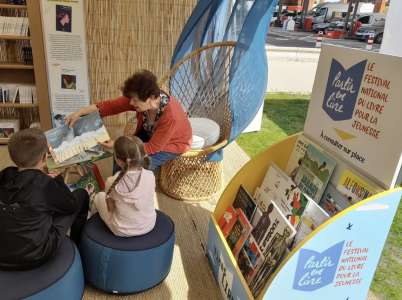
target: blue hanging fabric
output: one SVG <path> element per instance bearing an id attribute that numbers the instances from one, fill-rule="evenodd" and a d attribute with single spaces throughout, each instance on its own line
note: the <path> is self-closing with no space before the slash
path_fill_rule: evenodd
<path id="1" fill-rule="evenodd" d="M 233 141 L 245 129 L 255 116 L 263 101 L 267 85 L 267 62 L 265 46 L 265 41 L 273 10 L 278 0 L 200 0 L 184 28 L 175 48 L 172 58 L 172 66 L 181 60 L 184 56 L 201 47 L 213 43 L 227 41 L 232 41 L 236 42 L 230 66 L 228 95 L 231 118 L 231 124 L 229 142 Z M 221 83 L 222 73 L 217 66 L 227 63 L 227 58 L 224 54 L 224 50 L 217 49 L 208 58 L 204 58 L 206 63 L 190 66 L 198 71 L 191 82 L 194 87 L 194 91 L 189 91 L 186 96 L 186 100 L 182 102 L 183 107 L 189 112 L 193 111 L 194 106 L 191 99 L 196 98 L 202 89 L 202 84 L 210 79 L 217 88 Z M 179 70 L 170 84 L 171 90 L 178 90 L 185 77 Z M 208 160 L 215 161 L 222 158 L 222 150 L 208 156 Z M 189 71 L 183 69 L 187 76 Z"/>
<path id="2" fill-rule="evenodd" d="M 199 0 L 190 17 L 185 25 L 179 38 L 176 44 L 175 49 L 172 56 L 171 62 L 171 66 L 175 65 L 180 59 L 194 50 L 202 46 L 202 33 L 204 33 L 212 14 L 214 9 L 220 1 L 214 0 Z"/>
<path id="3" fill-rule="evenodd" d="M 229 100 L 231 105 L 232 119 L 232 125 L 230 141 L 233 141 L 250 123 L 257 113 L 264 99 L 265 92 L 267 87 L 267 73 L 268 67 L 265 46 L 265 41 L 273 10 L 277 2 L 276 0 L 257 0 L 250 9 L 245 19 L 237 41 L 233 56 L 230 74 Z"/>

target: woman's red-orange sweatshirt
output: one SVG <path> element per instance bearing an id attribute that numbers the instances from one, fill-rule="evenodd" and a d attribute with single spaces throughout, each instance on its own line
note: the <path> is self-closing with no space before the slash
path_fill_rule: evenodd
<path id="1" fill-rule="evenodd" d="M 192 132 L 189 120 L 186 114 L 179 103 L 174 97 L 170 96 L 169 101 L 160 118 L 155 125 L 154 131 L 150 140 L 144 144 L 146 153 L 149 154 L 153 154 L 159 152 L 168 152 L 181 154 L 189 150 L 192 142 Z M 122 96 L 118 97 L 118 98 L 97 103 L 97 107 L 102 118 L 103 117 L 113 115 L 128 111 L 135 111 L 135 108 L 128 102 L 130 102 L 129 98 Z M 139 132 L 143 125 L 143 113 L 136 111 L 137 120 L 136 133 Z"/>

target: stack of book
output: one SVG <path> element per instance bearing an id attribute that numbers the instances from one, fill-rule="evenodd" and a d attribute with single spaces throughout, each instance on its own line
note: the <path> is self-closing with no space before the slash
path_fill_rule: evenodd
<path id="1" fill-rule="evenodd" d="M 29 22 L 28 17 L 6 16 L 0 16 L 0 35 L 5 35 L 24 36 L 28 36 L 28 34 Z"/>
<path id="2" fill-rule="evenodd" d="M 37 104 L 37 98 L 36 87 L 33 85 L 24 85 L 13 83 L 5 83 L 0 85 L 0 103 L 9 103 L 32 104 Z"/>
<path id="3" fill-rule="evenodd" d="M 18 40 L 11 44 L 4 40 L 0 40 L 0 63 L 6 64 L 15 63 L 33 65 L 32 51 L 32 47 L 30 45 L 29 41 L 23 40 Z"/>
<path id="4" fill-rule="evenodd" d="M 292 240 L 296 233 L 296 231 L 275 202 L 269 201 L 259 207 L 260 202 L 257 202 L 241 185 L 232 206 L 228 207 L 218 223 L 234 256 L 238 263 L 239 268 L 254 295 L 257 296 L 261 288 L 280 262 Z"/>
<path id="5" fill-rule="evenodd" d="M 8 0 L 9 5 L 10 4 L 19 5 L 26 5 L 26 0 Z"/>

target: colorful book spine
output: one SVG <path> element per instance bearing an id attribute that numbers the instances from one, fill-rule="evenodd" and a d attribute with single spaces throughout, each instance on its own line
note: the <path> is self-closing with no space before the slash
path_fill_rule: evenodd
<path id="1" fill-rule="evenodd" d="M 223 214 L 221 218 L 219 219 L 218 224 L 221 229 L 224 236 L 226 238 L 232 229 L 237 219 L 237 214 L 235 210 L 232 206 L 229 206 Z"/>
<path id="2" fill-rule="evenodd" d="M 244 213 L 241 209 L 236 209 L 236 211 L 238 215 L 237 221 L 240 225 L 241 229 L 241 232 L 238 239 L 237 240 L 232 249 L 233 255 L 237 258 L 240 251 L 251 232 L 252 231 L 252 227 L 249 221 Z"/>
<path id="3" fill-rule="evenodd" d="M 255 275 L 262 263 L 264 259 L 263 253 L 261 251 L 257 243 L 252 235 L 249 236 L 239 254 L 238 259 L 238 265 L 246 281 L 250 283 L 252 279 Z"/>

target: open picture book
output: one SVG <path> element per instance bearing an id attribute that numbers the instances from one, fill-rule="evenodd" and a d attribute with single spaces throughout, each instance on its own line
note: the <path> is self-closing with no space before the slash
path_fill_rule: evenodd
<path id="1" fill-rule="evenodd" d="M 92 161 L 109 156 L 111 155 L 103 150 L 99 143 L 110 140 L 110 137 L 102 121 L 98 112 L 95 112 L 82 117 L 78 120 L 77 120 L 72 128 L 65 124 L 65 125 L 55 128 L 45 132 L 46 137 L 51 149 L 51 158 L 47 160 L 49 169 L 60 167 L 87 161 Z"/>

